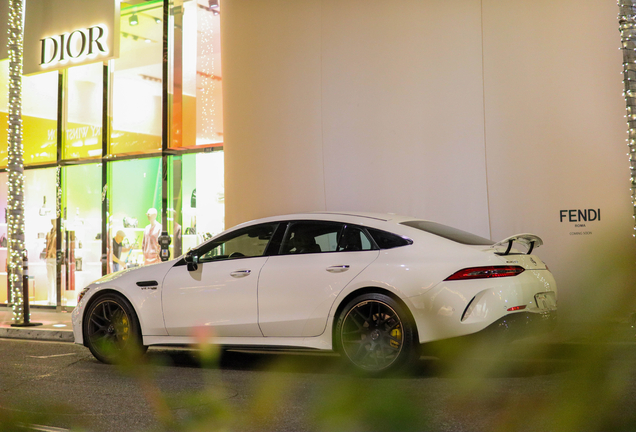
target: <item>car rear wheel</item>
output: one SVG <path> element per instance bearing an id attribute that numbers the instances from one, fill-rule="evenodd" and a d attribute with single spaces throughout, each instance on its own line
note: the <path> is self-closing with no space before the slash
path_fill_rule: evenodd
<path id="1" fill-rule="evenodd" d="M 119 363 L 133 360 L 135 356 L 139 356 L 146 352 L 147 347 L 142 346 L 140 327 L 133 309 L 129 302 L 120 295 L 113 293 L 107 293 L 94 300 L 88 308 L 83 324 L 86 343 L 92 354 L 99 360 L 105 363 Z"/>
<path id="2" fill-rule="evenodd" d="M 354 299 L 347 304 L 340 314 L 337 322 L 335 334 L 335 347 L 347 361 L 357 369 L 368 373 L 377 374 L 409 367 L 419 356 L 419 346 L 414 325 L 409 315 L 403 306 L 390 297 L 383 294 L 370 293 L 362 295 Z"/>

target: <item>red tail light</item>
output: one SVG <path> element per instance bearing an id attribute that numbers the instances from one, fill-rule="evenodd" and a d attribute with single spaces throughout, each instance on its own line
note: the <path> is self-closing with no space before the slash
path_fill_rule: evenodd
<path id="1" fill-rule="evenodd" d="M 473 279 L 494 278 L 515 276 L 525 271 L 525 269 L 519 266 L 490 266 L 486 267 L 475 267 L 462 269 L 444 280 L 464 280 Z"/>

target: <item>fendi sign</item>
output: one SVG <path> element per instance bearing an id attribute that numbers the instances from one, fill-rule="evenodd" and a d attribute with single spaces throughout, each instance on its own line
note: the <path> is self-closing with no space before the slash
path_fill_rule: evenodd
<path id="1" fill-rule="evenodd" d="M 70 33 L 66 33 L 51 37 L 47 37 L 40 40 L 41 44 L 40 54 L 41 58 L 40 65 L 44 66 L 76 60 L 108 54 L 108 48 L 106 39 L 107 29 L 105 25 L 99 25 L 91 27 L 77 30 Z"/>

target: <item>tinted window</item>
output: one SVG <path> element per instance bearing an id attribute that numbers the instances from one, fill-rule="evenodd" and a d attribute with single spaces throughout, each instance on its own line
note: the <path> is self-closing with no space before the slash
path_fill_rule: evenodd
<path id="1" fill-rule="evenodd" d="M 365 251 L 374 249 L 373 245 L 368 237 L 361 228 L 354 226 L 348 225 L 345 229 L 338 246 L 338 251 Z"/>
<path id="2" fill-rule="evenodd" d="M 408 245 L 413 243 L 412 241 L 391 233 L 384 231 L 370 228 L 366 228 L 380 249 L 389 249 Z"/>
<path id="3" fill-rule="evenodd" d="M 430 221 L 408 221 L 401 224 L 411 227 L 454 241 L 466 245 L 492 245 L 494 242 L 489 239 L 484 238 L 461 230 Z"/>
<path id="4" fill-rule="evenodd" d="M 341 223 L 324 222 L 295 222 L 291 224 L 286 235 L 281 249 L 281 253 L 286 254 L 303 254 L 310 253 L 331 252 L 337 250 L 338 242 L 343 226 Z"/>
<path id="5" fill-rule="evenodd" d="M 254 257 L 263 255 L 268 243 L 272 236 L 277 225 L 278 224 L 263 224 L 242 229 L 224 236 L 202 246 L 199 250 L 199 261 L 202 262 L 249 257 Z"/>

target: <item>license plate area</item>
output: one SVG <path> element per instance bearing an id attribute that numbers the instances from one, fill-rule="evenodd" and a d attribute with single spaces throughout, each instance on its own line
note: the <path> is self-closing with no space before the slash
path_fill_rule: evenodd
<path id="1" fill-rule="evenodd" d="M 551 311 L 556 310 L 556 296 L 554 292 L 544 292 L 542 293 L 538 293 L 534 296 L 537 307 L 542 311 Z"/>

